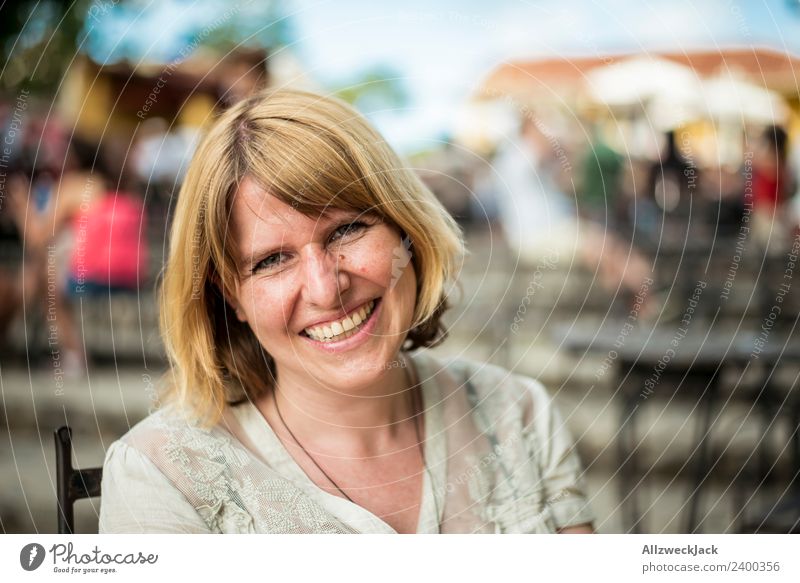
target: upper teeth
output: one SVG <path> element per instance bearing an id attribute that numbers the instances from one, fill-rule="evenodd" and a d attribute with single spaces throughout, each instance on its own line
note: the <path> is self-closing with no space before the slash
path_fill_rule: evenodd
<path id="1" fill-rule="evenodd" d="M 316 340 L 323 341 L 335 339 L 336 340 L 347 337 L 356 332 L 358 327 L 367 320 L 374 307 L 374 300 L 371 301 L 357 309 L 341 320 L 335 321 L 305 329 L 305 333 Z"/>

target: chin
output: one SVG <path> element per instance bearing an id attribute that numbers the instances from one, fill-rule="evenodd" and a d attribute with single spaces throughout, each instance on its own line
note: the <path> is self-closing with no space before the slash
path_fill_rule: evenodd
<path id="1" fill-rule="evenodd" d="M 404 367 L 398 353 L 401 344 L 393 342 L 391 346 L 384 345 L 361 355 L 343 354 L 334 356 L 333 360 L 325 363 L 320 367 L 318 379 L 326 384 L 339 387 L 343 392 L 358 393 L 381 384 L 386 375 L 395 369 Z"/>

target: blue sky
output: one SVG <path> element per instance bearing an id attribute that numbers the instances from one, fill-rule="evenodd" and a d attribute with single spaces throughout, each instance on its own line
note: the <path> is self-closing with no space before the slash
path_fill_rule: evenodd
<path id="1" fill-rule="evenodd" d="M 295 32 L 291 49 L 309 73 L 323 83 L 338 84 L 375 65 L 389 65 L 400 73 L 411 95 L 410 111 L 395 115 L 376 115 L 376 121 L 396 144 L 408 148 L 413 136 L 434 137 L 447 130 L 455 105 L 463 101 L 483 75 L 505 59 L 553 54 L 580 55 L 637 50 L 684 49 L 756 44 L 770 46 L 800 54 L 800 0 L 607 0 L 486 1 L 470 0 L 407 0 L 401 3 L 360 0 L 291 0 L 282 3 Z M 107 16 L 96 19 L 93 51 L 101 59 L 115 52 L 111 49 L 121 37 L 128 40 L 126 51 L 139 52 L 138 59 L 168 59 L 196 30 L 218 18 L 233 6 L 247 19 L 248 10 L 257 10 L 258 0 L 219 2 L 208 0 L 135 1 L 133 8 L 113 19 Z"/>
<path id="2" fill-rule="evenodd" d="M 538 2 L 514 0 L 501 2 L 440 0 L 434 3 L 421 0 L 407 0 L 390 9 L 378 2 L 361 1 L 337 2 L 314 0 L 296 0 L 297 52 L 317 77 L 334 81 L 372 63 L 390 63 L 405 76 L 417 111 L 411 116 L 382 116 L 377 120 L 387 134 L 401 145 L 411 147 L 416 137 L 434 137 L 448 126 L 454 111 L 454 104 L 460 103 L 486 73 L 505 59 L 557 54 L 588 54 L 665 48 L 675 50 L 743 44 L 764 44 L 800 53 L 800 9 L 793 12 L 785 0 L 636 1 L 551 0 Z"/>

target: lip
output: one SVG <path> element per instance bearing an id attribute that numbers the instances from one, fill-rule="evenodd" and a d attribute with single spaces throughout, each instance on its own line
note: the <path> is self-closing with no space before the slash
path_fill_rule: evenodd
<path id="1" fill-rule="evenodd" d="M 307 329 L 342 320 L 347 316 L 352 314 L 356 309 L 366 305 L 373 299 L 378 300 L 378 298 L 371 298 L 349 306 L 340 313 L 332 317 L 314 322 L 303 327 L 301 332 Z"/>
<path id="2" fill-rule="evenodd" d="M 330 353 L 343 352 L 356 347 L 366 342 L 372 335 L 372 331 L 375 327 L 383 305 L 382 298 L 375 298 L 375 305 L 371 314 L 366 323 L 359 330 L 356 334 L 342 340 L 331 342 L 322 342 L 302 334 L 299 336 L 314 346 Z"/>

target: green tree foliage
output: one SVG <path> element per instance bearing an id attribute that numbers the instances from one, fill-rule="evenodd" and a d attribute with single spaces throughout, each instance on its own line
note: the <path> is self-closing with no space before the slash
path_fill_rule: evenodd
<path id="1" fill-rule="evenodd" d="M 401 75 L 387 66 L 376 66 L 360 74 L 347 83 L 336 89 L 337 96 L 344 100 L 365 110 L 383 108 L 400 108 L 408 105 L 409 97 Z"/>
<path id="2" fill-rule="evenodd" d="M 64 72 L 75 56 L 80 44 L 84 20 L 89 4 L 89 0 L 7 0 L 0 5 L 0 89 L 13 92 L 16 88 L 24 85 L 35 92 L 53 91 L 58 85 Z"/>

